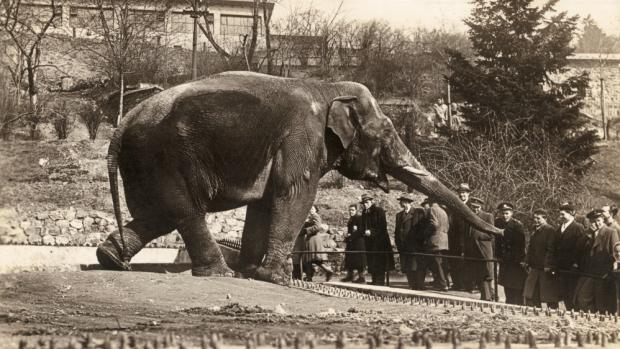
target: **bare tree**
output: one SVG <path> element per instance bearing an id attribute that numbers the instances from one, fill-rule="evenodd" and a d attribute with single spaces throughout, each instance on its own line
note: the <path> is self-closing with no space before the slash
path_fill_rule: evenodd
<path id="1" fill-rule="evenodd" d="M 254 64 L 254 60 L 258 45 L 258 35 L 261 30 L 262 25 L 259 10 L 262 6 L 263 18 L 266 27 L 265 32 L 266 37 L 270 35 L 269 29 L 267 29 L 271 15 L 273 4 L 278 0 L 253 0 L 252 25 L 249 32 L 241 35 L 240 42 L 240 47 L 243 57 L 238 57 L 238 53 L 221 45 L 215 37 L 209 25 L 210 21 L 209 12 L 209 1 L 205 0 L 186 0 L 187 4 L 191 7 L 193 12 L 199 14 L 202 20 L 198 22 L 198 27 L 205 36 L 213 48 L 226 63 L 228 67 L 232 67 L 239 63 L 239 58 L 242 58 L 248 70 L 257 70 L 261 64 Z M 271 50 L 267 49 L 267 56 Z M 269 41 L 270 37 L 265 40 Z"/>
<path id="2" fill-rule="evenodd" d="M 37 126 L 41 119 L 40 109 L 38 103 L 39 92 L 37 82 L 37 74 L 40 68 L 41 44 L 46 37 L 50 28 L 60 13 L 55 1 L 51 0 L 49 6 L 41 7 L 38 12 L 29 11 L 21 0 L 3 0 L 1 4 L 0 17 L 0 30 L 7 35 L 17 51 L 17 60 L 16 69 L 11 73 L 18 89 L 22 79 L 22 74 L 26 74 L 29 103 L 29 112 L 30 136 L 35 138 Z"/>
<path id="3" fill-rule="evenodd" d="M 119 86 L 119 104 L 116 124 L 118 125 L 123 115 L 124 105 L 124 96 L 127 74 L 143 65 L 143 60 L 156 46 L 157 34 L 164 29 L 158 28 L 163 22 L 163 15 L 168 8 L 165 1 L 156 1 L 149 4 L 150 8 L 137 8 L 135 2 L 128 0 L 94 0 L 97 8 L 96 15 L 93 16 L 90 29 L 94 31 L 94 39 L 84 43 L 84 47 L 88 49 L 97 56 L 104 69 Z"/>

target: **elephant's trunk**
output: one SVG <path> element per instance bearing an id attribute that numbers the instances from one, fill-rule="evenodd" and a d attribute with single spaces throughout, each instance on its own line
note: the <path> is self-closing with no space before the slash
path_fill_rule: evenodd
<path id="1" fill-rule="evenodd" d="M 425 194 L 440 203 L 444 204 L 462 217 L 476 228 L 486 232 L 499 235 L 503 234 L 501 230 L 485 222 L 460 200 L 455 193 L 451 191 L 421 165 L 402 143 L 402 149 L 400 152 L 399 160 L 395 166 L 388 166 L 387 171 L 391 176 Z"/>

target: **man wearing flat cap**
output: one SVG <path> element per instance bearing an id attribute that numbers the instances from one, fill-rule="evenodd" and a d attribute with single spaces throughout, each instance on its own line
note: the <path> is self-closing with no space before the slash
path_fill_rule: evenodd
<path id="1" fill-rule="evenodd" d="M 578 271 L 580 262 L 584 253 L 584 249 L 587 237 L 583 226 L 575 220 L 575 211 L 573 206 L 568 203 L 562 203 L 559 207 L 559 217 L 560 225 L 557 229 L 556 253 L 555 251 L 557 267 L 558 285 L 560 293 L 560 299 L 564 304 L 566 309 L 574 309 L 573 299 L 575 292 L 575 288 L 578 278 L 575 273 Z"/>
<path id="2" fill-rule="evenodd" d="M 466 260 L 464 264 L 464 272 L 467 272 L 468 277 L 464 281 L 468 283 L 464 288 L 472 290 L 475 285 L 480 291 L 482 300 L 493 301 L 493 295 L 492 284 L 493 276 L 493 262 L 485 262 Z M 494 235 L 480 231 L 468 224 L 463 243 L 463 252 L 465 257 L 490 260 L 494 258 L 493 248 L 494 240 Z M 472 197 L 468 200 L 471 210 L 483 220 L 490 224 L 494 223 L 493 215 L 482 210 L 484 202 L 481 198 Z"/>
<path id="3" fill-rule="evenodd" d="M 363 194 L 361 200 L 363 210 L 361 220 L 362 230 L 364 234 L 367 256 L 367 260 L 368 270 L 372 278 L 371 284 L 376 285 L 385 285 L 385 273 L 395 269 L 394 255 L 386 253 L 371 253 L 374 252 L 392 252 L 392 248 L 387 229 L 386 212 L 380 207 L 373 204 L 373 197 L 367 194 Z"/>
<path id="4" fill-rule="evenodd" d="M 523 305 L 523 291 L 526 274 L 524 267 L 525 251 L 525 229 L 523 225 L 520 221 L 513 217 L 514 207 L 511 203 L 503 202 L 497 208 L 501 216 L 495 222 L 495 226 L 504 230 L 504 235 L 497 237 L 496 255 L 500 261 L 500 268 L 498 278 L 498 284 L 503 286 L 507 304 Z"/>
<path id="5" fill-rule="evenodd" d="M 449 219 L 449 228 L 448 235 L 449 255 L 460 257 L 464 255 L 464 245 L 466 236 L 470 228 L 470 224 L 461 216 L 448 211 Z M 449 274 L 452 281 L 452 289 L 457 290 L 462 290 L 466 289 L 471 290 L 471 278 L 468 270 L 464 269 L 464 263 L 462 259 L 451 258 L 447 260 Z M 456 190 L 460 200 L 468 206 L 471 189 L 468 183 L 461 183 Z"/>
<path id="6" fill-rule="evenodd" d="M 414 199 L 410 194 L 403 194 L 398 200 L 402 210 L 396 214 L 395 223 L 395 229 L 394 233 L 395 241 L 400 258 L 401 272 L 405 274 L 407 278 L 410 289 L 416 289 L 423 286 L 423 280 L 420 286 L 416 279 L 417 262 L 415 256 L 407 254 L 415 252 L 422 252 L 423 244 L 423 239 L 421 230 L 425 216 L 423 208 L 415 208 L 412 206 Z"/>
<path id="7" fill-rule="evenodd" d="M 588 213 L 587 217 L 591 223 L 591 231 L 588 238 L 586 254 L 581 271 L 583 275 L 579 277 L 576 287 L 574 301 L 579 310 L 603 313 L 607 312 L 612 313 L 616 312 L 615 285 L 612 276 L 614 257 L 614 245 L 620 240 L 616 231 L 606 226 L 602 209 L 596 209 Z"/>

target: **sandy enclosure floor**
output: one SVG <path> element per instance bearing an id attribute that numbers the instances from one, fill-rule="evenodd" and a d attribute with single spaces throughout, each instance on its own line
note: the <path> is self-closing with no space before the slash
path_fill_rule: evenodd
<path id="1" fill-rule="evenodd" d="M 74 336 L 83 336 L 89 333 L 100 339 L 125 333 L 135 334 L 141 338 L 149 338 L 173 332 L 191 343 L 197 344 L 204 333 L 221 332 L 228 342 L 241 344 L 249 333 L 264 333 L 269 339 L 312 330 L 324 342 L 333 341 L 338 332 L 345 331 L 348 337 L 362 340 L 368 332 L 383 328 L 386 339 L 394 340 L 399 336 L 410 338 L 413 331 L 431 332 L 440 339 L 448 329 L 460 328 L 464 339 L 474 339 L 487 330 L 521 334 L 530 329 L 535 331 L 540 338 L 548 338 L 549 331 L 561 329 L 607 331 L 620 330 L 620 325 L 611 321 L 604 322 L 554 317 L 513 315 L 428 306 L 397 304 L 323 296 L 307 291 L 251 280 L 231 278 L 198 278 L 185 274 L 164 274 L 137 272 L 86 271 L 57 273 L 39 272 L 0 275 L 0 347 L 17 347 L 18 338 L 25 337 L 33 341 L 38 338 L 54 336 L 61 340 Z"/>

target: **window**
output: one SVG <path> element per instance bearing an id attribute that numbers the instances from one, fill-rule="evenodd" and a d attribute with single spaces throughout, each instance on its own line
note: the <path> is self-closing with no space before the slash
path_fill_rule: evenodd
<path id="1" fill-rule="evenodd" d="M 36 26 L 41 26 L 48 22 L 52 15 L 52 7 L 48 5 L 30 4 L 24 4 L 20 5 L 23 6 L 19 17 L 23 20 L 31 25 Z M 55 10 L 55 14 L 56 14 L 52 23 L 52 28 L 60 28 L 62 24 L 62 7 L 56 6 Z"/>
<path id="2" fill-rule="evenodd" d="M 193 34 L 193 18 L 189 14 L 185 14 L 178 12 L 172 14 L 171 19 L 171 29 L 172 33 L 185 34 Z M 208 14 L 209 27 L 213 33 L 213 26 L 214 20 L 213 14 Z M 199 17 L 199 23 L 204 24 L 204 19 Z"/>
<path id="3" fill-rule="evenodd" d="M 96 29 L 100 27 L 101 23 L 99 13 L 99 9 L 95 8 L 76 8 L 78 7 L 70 7 L 69 22 L 71 27 L 75 28 L 92 29 Z M 107 20 L 109 28 L 113 28 L 113 12 L 109 9 L 104 9 L 104 15 Z"/>
<path id="4" fill-rule="evenodd" d="M 231 35 L 235 36 L 242 35 L 247 35 L 251 34 L 253 21 L 253 16 L 222 15 L 221 14 L 221 18 L 220 29 L 221 35 Z M 262 35 L 262 22 L 260 16 L 258 19 L 258 35 Z"/>

